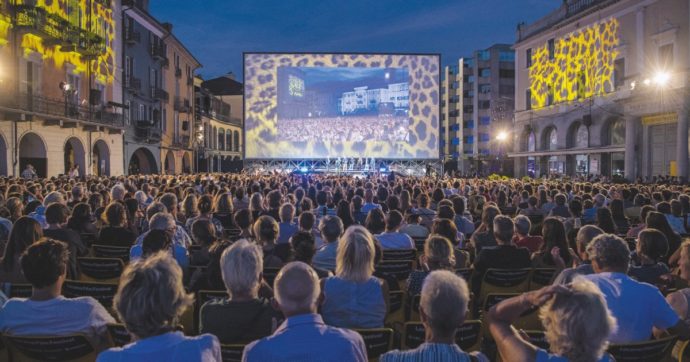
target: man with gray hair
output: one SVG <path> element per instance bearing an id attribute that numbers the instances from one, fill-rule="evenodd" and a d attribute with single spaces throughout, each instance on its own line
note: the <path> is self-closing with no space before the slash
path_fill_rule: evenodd
<path id="1" fill-rule="evenodd" d="M 618 322 L 618 328 L 609 339 L 610 343 L 619 344 L 641 342 L 649 339 L 654 327 L 658 330 L 668 330 L 671 334 L 678 335 L 680 340 L 686 340 L 690 338 L 690 329 L 685 322 L 681 320 L 660 292 L 658 288 L 650 284 L 638 282 L 627 275 L 630 259 L 630 252 L 624 240 L 612 234 L 603 234 L 596 237 L 587 247 L 587 253 L 592 261 L 592 266 L 595 273 L 584 277 L 594 283 L 604 295 L 609 309 Z"/>
<path id="2" fill-rule="evenodd" d="M 177 221 L 173 213 L 168 212 L 170 209 L 162 202 L 165 196 L 164 194 L 160 202 L 154 202 L 150 204 L 146 211 L 147 219 L 150 219 L 153 214 L 157 212 L 164 212 L 170 214 L 174 224 L 175 224 L 175 229 L 172 238 L 173 244 L 183 246 L 186 250 L 192 245 L 192 241 L 189 235 Z M 140 244 L 148 233 L 148 229 L 152 229 L 151 225 L 142 224 L 142 230 L 147 230 L 138 237 L 135 244 Z"/>
<path id="3" fill-rule="evenodd" d="M 141 257 L 143 253 L 143 239 L 153 230 L 158 230 L 165 231 L 173 241 L 176 227 L 176 226 L 173 216 L 166 212 L 157 212 L 149 221 L 150 230 L 140 236 L 130 250 L 130 259 L 134 260 Z M 184 271 L 189 264 L 189 257 L 187 248 L 182 245 L 173 242 L 170 250 L 173 256 Z"/>
<path id="4" fill-rule="evenodd" d="M 534 235 L 529 235 L 532 226 L 531 222 L 527 216 L 523 215 L 519 215 L 514 218 L 515 232 L 515 236 L 514 240 L 515 244 L 519 247 L 524 247 L 528 249 L 530 253 L 534 253 L 540 250 L 542 245 L 544 242 L 543 237 Z"/>
<path id="5" fill-rule="evenodd" d="M 576 248 L 575 252 L 582 262 L 579 266 L 562 270 L 555 279 L 553 283 L 554 285 L 561 284 L 569 284 L 578 275 L 589 275 L 594 273 L 590 259 L 586 249 L 588 244 L 596 237 L 604 233 L 600 228 L 594 225 L 586 225 L 579 229 L 576 238 Z"/>
<path id="6" fill-rule="evenodd" d="M 425 279 L 422 288 L 419 309 L 421 320 L 425 330 L 425 342 L 412 351 L 391 351 L 381 356 L 380 362 L 449 361 L 463 361 L 471 359 L 470 354 L 463 352 L 455 342 L 456 331 L 463 325 L 468 308 L 469 293 L 466 281 L 450 271 L 438 270 L 430 273 Z M 476 361 L 488 361 L 487 357 L 477 351 L 471 354 Z"/>
<path id="7" fill-rule="evenodd" d="M 291 262 L 284 266 L 275 279 L 275 304 L 283 313 L 286 319 L 272 335 L 253 342 L 245 347 L 242 360 L 250 362 L 255 361 L 302 361 L 306 362 L 315 361 L 367 361 L 367 353 L 362 337 L 355 331 L 327 326 L 317 311 L 321 289 L 317 275 L 311 267 L 302 262 Z"/>
<path id="8" fill-rule="evenodd" d="M 66 205 L 65 199 L 62 193 L 58 191 L 52 191 L 46 195 L 41 206 L 37 207 L 35 211 L 29 214 L 29 218 L 30 217 L 37 221 L 41 224 L 41 229 L 47 229 L 49 226 L 46 220 L 45 213 L 48 206 L 53 203 L 57 203 L 61 204 Z"/>
<path id="9" fill-rule="evenodd" d="M 111 200 L 114 201 L 124 201 L 124 196 L 125 198 L 126 191 L 125 187 L 121 184 L 116 184 L 116 185 L 112 187 L 110 192 Z"/>

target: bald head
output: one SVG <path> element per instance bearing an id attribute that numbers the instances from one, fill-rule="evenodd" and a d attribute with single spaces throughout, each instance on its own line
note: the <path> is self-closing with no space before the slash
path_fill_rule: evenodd
<path id="1" fill-rule="evenodd" d="M 302 314 L 316 313 L 317 307 L 317 300 L 320 293 L 320 287 L 317 275 L 310 266 L 302 262 L 292 262 L 285 265 L 278 274 L 275 280 L 275 298 L 281 310 L 286 317 Z"/>

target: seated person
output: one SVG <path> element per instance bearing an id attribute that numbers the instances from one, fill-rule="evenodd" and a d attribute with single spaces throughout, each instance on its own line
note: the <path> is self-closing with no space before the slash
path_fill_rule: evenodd
<path id="1" fill-rule="evenodd" d="M 117 314 L 135 341 L 122 347 L 111 348 L 98 356 L 98 362 L 121 361 L 200 361 L 221 361 L 220 345 L 216 336 L 206 334 L 189 338 L 175 328 L 180 316 L 186 308 L 192 308 L 193 296 L 185 292 L 182 280 L 182 271 L 175 261 L 167 253 L 163 252 L 131 263 L 122 274 L 118 291 L 114 298 L 113 305 Z"/>
<path id="2" fill-rule="evenodd" d="M 309 266 L 301 262 L 291 262 L 284 266 L 278 274 L 275 280 L 275 302 L 287 319 L 277 329 L 272 335 L 251 343 L 244 348 L 243 361 L 272 361 L 276 362 L 285 361 L 342 361 L 363 362 L 367 361 L 367 353 L 362 337 L 356 332 L 326 325 L 317 311 L 319 296 L 321 290 L 317 276 Z"/>
<path id="3" fill-rule="evenodd" d="M 567 286 L 558 285 L 546 287 L 536 291 L 532 291 L 503 301 L 491 308 L 487 316 L 490 332 L 497 344 L 499 353 L 503 356 L 510 356 L 510 360 L 519 361 L 589 361 L 608 362 L 613 360 L 606 352 L 608 336 L 616 329 L 616 320 L 607 309 L 606 300 L 594 284 L 578 277 L 574 283 Z M 546 340 L 549 345 L 549 352 L 528 342 L 511 324 L 532 308 L 540 308 L 539 316 L 544 327 Z"/>
<path id="4" fill-rule="evenodd" d="M 595 273 L 584 277 L 593 282 L 603 293 L 609 309 L 618 322 L 618 328 L 609 338 L 609 342 L 618 344 L 639 342 L 648 340 L 652 334 L 652 329 L 665 330 L 678 335 L 680 340 L 687 340 L 690 336 L 690 329 L 677 315 L 657 288 L 646 283 L 639 283 L 627 275 L 630 261 L 630 253 L 626 243 L 617 236 L 609 234 L 602 234 L 594 239 L 587 247 L 587 252 L 590 256 Z"/>
<path id="5" fill-rule="evenodd" d="M 263 268 L 263 258 L 261 250 L 256 244 L 241 239 L 224 251 L 221 259 L 222 277 L 228 292 L 228 299 L 215 299 L 207 302 L 201 307 L 199 326 L 201 333 L 210 333 L 218 337 L 222 344 L 245 344 L 271 334 L 273 325 L 277 325 L 277 321 L 282 318 L 273 309 L 268 299 L 259 298 L 259 289 L 261 285 Z"/>
<path id="6" fill-rule="evenodd" d="M 213 244 L 209 249 L 209 261 L 206 268 L 197 268 L 190 277 L 188 289 L 191 292 L 197 292 L 201 290 L 225 290 L 225 286 L 222 277 L 222 270 L 220 262 L 222 253 L 233 243 L 224 239 Z"/>
<path id="7" fill-rule="evenodd" d="M 424 247 L 424 253 L 420 258 L 421 270 L 413 270 L 410 274 L 407 281 L 407 295 L 411 297 L 420 294 L 423 282 L 430 273 L 436 270 L 445 270 L 454 271 L 455 267 L 455 258 L 453 246 L 447 238 L 437 235 L 431 235 L 426 241 Z"/>
<path id="8" fill-rule="evenodd" d="M 400 232 L 404 233 L 415 239 L 421 239 L 426 238 L 429 234 L 429 230 L 424 226 L 420 225 L 420 215 L 416 211 L 412 209 L 408 209 L 407 214 L 406 224 L 400 228 Z"/>
<path id="9" fill-rule="evenodd" d="M 256 220 L 253 226 L 253 235 L 255 236 L 257 244 L 262 247 L 263 253 L 264 265 L 267 267 L 279 268 L 290 259 L 292 251 L 289 244 L 275 245 L 279 234 L 279 226 L 273 217 L 267 215 L 263 215 Z"/>
<path id="10" fill-rule="evenodd" d="M 639 281 L 655 285 L 659 283 L 661 276 L 670 273 L 668 266 L 659 260 L 668 253 L 668 242 L 665 235 L 657 229 L 645 229 L 639 234 L 636 249 L 636 255 L 639 263 L 631 265 L 628 274 L 635 279 Z"/>
<path id="11" fill-rule="evenodd" d="M 316 253 L 314 236 L 311 232 L 299 231 L 290 237 L 290 243 L 294 252 L 294 261 L 301 261 L 311 266 L 319 277 L 320 279 L 328 277 L 333 275 L 331 271 L 324 269 L 322 269 L 312 266 L 312 260 L 315 253 Z"/>
<path id="12" fill-rule="evenodd" d="M 324 302 L 321 308 L 321 314 L 328 325 L 345 328 L 382 328 L 387 311 L 388 288 L 386 283 L 373 276 L 374 269 L 375 249 L 373 237 L 363 226 L 350 226 L 339 242 L 337 253 L 336 270 L 335 276 L 321 280 L 324 298 Z"/>
<path id="13" fill-rule="evenodd" d="M 421 321 L 425 330 L 425 342 L 413 350 L 405 351 L 394 350 L 384 354 L 379 360 L 383 362 L 402 361 L 464 361 L 471 360 L 469 354 L 461 350 L 455 342 L 455 336 L 458 329 L 463 324 L 468 310 L 469 294 L 467 283 L 460 277 L 449 271 L 438 270 L 430 273 L 426 278 L 422 287 L 419 310 Z M 471 354 L 478 361 L 489 361 L 486 357 L 477 351 Z"/>
<path id="14" fill-rule="evenodd" d="M 514 220 L 515 230 L 515 236 L 513 240 L 516 246 L 520 247 L 524 247 L 528 249 L 531 253 L 535 253 L 539 251 L 543 245 L 544 241 L 542 237 L 537 235 L 536 236 L 528 235 L 532 227 L 531 222 L 527 216 L 522 215 L 518 215 Z"/>
<path id="15" fill-rule="evenodd" d="M 106 245 L 114 246 L 131 247 L 135 241 L 137 236 L 126 227 L 127 223 L 127 214 L 124 206 L 119 202 L 112 202 L 107 207 L 103 215 L 105 220 L 102 220 L 108 225 L 100 229 L 98 236 L 98 243 Z"/>
<path id="16" fill-rule="evenodd" d="M 19 336 L 84 334 L 93 343 L 95 348 L 101 349 L 107 346 L 107 335 L 106 324 L 115 323 L 114 319 L 100 303 L 91 297 L 66 298 L 61 295 L 62 286 L 66 278 L 67 268 L 69 260 L 68 247 L 64 242 L 48 239 L 44 239 L 29 246 L 21 257 L 21 265 L 24 275 L 32 287 L 31 298 L 13 298 L 6 302 L 0 312 L 0 333 Z"/>
<path id="17" fill-rule="evenodd" d="M 321 237 L 325 244 L 320 248 L 317 251 L 313 259 L 313 265 L 316 267 L 332 271 L 336 270 L 336 257 L 339 244 L 338 240 L 343 233 L 343 224 L 339 217 L 335 216 L 324 216 L 319 223 L 319 229 L 321 233 Z"/>
<path id="18" fill-rule="evenodd" d="M 290 237 L 296 233 L 299 229 L 298 225 L 294 224 L 295 212 L 295 206 L 289 203 L 285 203 L 280 207 L 280 211 L 279 236 L 276 244 L 284 244 L 289 242 Z"/>
<path id="19" fill-rule="evenodd" d="M 576 261 L 579 257 L 579 266 L 564 269 L 558 274 L 553 282 L 554 285 L 559 284 L 569 284 L 578 275 L 588 275 L 594 273 L 589 256 L 586 250 L 589 243 L 596 237 L 604 233 L 600 228 L 594 225 L 585 225 L 578 230 L 575 241 L 576 245 Z"/>
<path id="20" fill-rule="evenodd" d="M 0 284 L 9 283 L 27 283 L 26 277 L 22 273 L 21 268 L 20 257 L 29 246 L 40 240 L 43 236 L 43 231 L 39 222 L 32 218 L 27 216 L 22 216 L 13 225 L 7 242 L 4 249 L 4 254 L 0 259 Z"/>
<path id="21" fill-rule="evenodd" d="M 399 211 L 395 210 L 389 212 L 386 218 L 386 229 L 383 233 L 376 235 L 376 238 L 380 243 L 383 250 L 396 249 L 415 249 L 415 245 L 414 242 L 410 236 L 399 231 L 403 220 L 402 215 Z"/>
<path id="22" fill-rule="evenodd" d="M 209 261 L 209 248 L 218 241 L 215 227 L 208 219 L 198 219 L 191 224 L 191 230 L 193 242 L 201 247 L 196 251 L 190 254 L 190 265 L 201 265 L 206 266 Z"/>
<path id="23" fill-rule="evenodd" d="M 79 234 L 73 230 L 66 228 L 70 212 L 66 205 L 59 203 L 51 203 L 46 209 L 45 215 L 48 228 L 44 229 L 43 236 L 64 242 L 67 244 L 69 252 L 68 279 L 78 279 L 78 272 L 76 264 L 76 257 L 85 256 L 88 252 L 87 246 L 83 243 Z"/>
<path id="24" fill-rule="evenodd" d="M 160 250 L 168 250 L 181 267 L 186 270 L 189 264 L 188 252 L 186 248 L 179 244 L 173 243 L 176 226 L 173 216 L 169 213 L 159 212 L 152 217 L 150 221 L 150 230 L 146 233 L 142 243 L 135 244 L 130 250 L 130 258 L 133 260 L 156 252 Z"/>
<path id="25" fill-rule="evenodd" d="M 513 222 L 509 217 L 502 215 L 498 215 L 493 220 L 493 235 L 498 245 L 484 248 L 480 251 L 474 263 L 474 272 L 472 278 L 473 291 L 478 297 L 483 278 L 486 271 L 491 268 L 500 269 L 518 269 L 531 267 L 530 252 L 525 248 L 518 247 L 512 243 L 514 228 Z"/>

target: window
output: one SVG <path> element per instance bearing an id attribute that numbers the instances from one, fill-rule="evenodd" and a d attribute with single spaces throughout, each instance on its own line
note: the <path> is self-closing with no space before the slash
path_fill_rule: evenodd
<path id="1" fill-rule="evenodd" d="M 514 69 L 500 69 L 499 72 L 499 77 L 501 78 L 505 78 L 514 79 L 515 77 L 515 73 Z"/>
<path id="2" fill-rule="evenodd" d="M 464 58 L 463 61 L 463 66 L 466 67 L 473 67 L 474 65 L 474 59 L 472 58 Z"/>
<path id="3" fill-rule="evenodd" d="M 515 90 L 513 85 L 499 85 L 499 95 L 503 97 L 508 97 L 512 99 L 514 95 Z"/>
<path id="4" fill-rule="evenodd" d="M 130 56 L 125 56 L 125 82 L 126 86 L 130 85 L 131 78 L 133 75 L 133 60 Z"/>
<path id="5" fill-rule="evenodd" d="M 459 115 L 459 111 L 456 109 L 449 112 L 449 117 L 457 117 Z"/>
<path id="6" fill-rule="evenodd" d="M 472 75 L 471 75 L 467 77 L 467 82 L 470 83 L 474 83 L 475 79 L 476 78 Z"/>
<path id="7" fill-rule="evenodd" d="M 459 131 L 460 129 L 460 125 L 456 123 L 457 124 L 453 124 L 450 128 L 451 131 Z"/>
<path id="8" fill-rule="evenodd" d="M 454 103 L 458 103 L 460 101 L 460 97 L 457 95 L 455 96 L 450 97 L 449 102 L 449 103 L 453 104 Z"/>
<path id="9" fill-rule="evenodd" d="M 463 122 L 463 128 L 469 129 L 473 129 L 474 127 L 474 121 L 472 120 L 467 121 Z"/>
<path id="10" fill-rule="evenodd" d="M 500 51 L 499 54 L 499 61 L 504 62 L 514 62 L 515 58 L 515 53 L 511 51 Z"/>
<path id="11" fill-rule="evenodd" d="M 489 68 L 483 68 L 482 70 L 481 68 L 479 72 L 480 76 L 481 77 L 490 77 L 491 75 L 491 69 Z"/>
<path id="12" fill-rule="evenodd" d="M 490 125 L 491 122 L 491 118 L 488 116 L 483 116 L 479 118 L 479 124 L 485 126 Z"/>
<path id="13" fill-rule="evenodd" d="M 125 102 L 126 108 L 124 115 L 126 125 L 130 125 L 130 121 L 133 117 L 133 110 L 131 104 L 131 103 L 129 100 Z"/>
<path id="14" fill-rule="evenodd" d="M 532 49 L 530 48 L 529 47 L 526 51 L 526 67 L 529 68 L 532 66 Z"/>
<path id="15" fill-rule="evenodd" d="M 162 131 L 165 132 L 167 131 L 167 112 L 165 108 L 162 111 L 162 120 L 161 124 L 162 128 Z M 176 134 L 177 132 L 174 128 L 174 137 L 176 140 Z M 175 121 L 176 125 L 177 123 L 177 118 Z"/>
<path id="16" fill-rule="evenodd" d="M 483 101 L 479 101 L 478 107 L 480 108 L 478 109 L 489 109 L 490 107 L 490 101 L 488 100 L 481 100 Z"/>
<path id="17" fill-rule="evenodd" d="M 470 114 L 473 113 L 473 106 L 471 105 L 467 105 L 463 107 L 463 112 L 466 113 Z"/>
<path id="18" fill-rule="evenodd" d="M 624 86 L 625 80 L 625 59 L 623 58 L 619 58 L 621 59 L 616 59 L 614 63 L 614 90 Z"/>
<path id="19" fill-rule="evenodd" d="M 479 87 L 479 93 L 486 94 L 490 93 L 491 91 L 491 84 L 480 84 Z"/>
<path id="20" fill-rule="evenodd" d="M 138 120 L 146 120 L 146 109 L 144 104 L 141 104 L 139 105 Z"/>
<path id="21" fill-rule="evenodd" d="M 452 145 L 459 145 L 460 143 L 460 141 L 458 137 L 456 137 L 452 139 L 451 142 Z"/>
<path id="22" fill-rule="evenodd" d="M 548 46 L 549 60 L 554 60 L 555 58 L 555 41 L 553 38 L 548 40 Z"/>
<path id="23" fill-rule="evenodd" d="M 458 89 L 459 87 L 459 83 L 458 81 L 454 81 L 451 85 L 451 89 Z"/>
<path id="24" fill-rule="evenodd" d="M 488 50 L 481 50 L 483 51 L 479 51 L 477 55 L 478 59 L 482 61 L 486 61 L 490 60 L 490 51 Z"/>
<path id="25" fill-rule="evenodd" d="M 490 139 L 490 137 L 488 133 L 479 133 L 479 141 L 482 142 L 488 142 Z"/>
<path id="26" fill-rule="evenodd" d="M 525 109 L 527 110 L 531 110 L 532 108 L 531 103 L 531 91 L 530 89 L 526 89 L 525 92 Z"/>
<path id="27" fill-rule="evenodd" d="M 467 144 L 473 144 L 474 141 L 473 136 L 465 136 L 464 139 L 464 143 Z"/>
<path id="28" fill-rule="evenodd" d="M 674 58 L 674 54 L 673 43 L 671 43 L 660 46 L 658 52 L 658 61 L 659 67 L 663 70 L 668 70 L 673 67 Z"/>

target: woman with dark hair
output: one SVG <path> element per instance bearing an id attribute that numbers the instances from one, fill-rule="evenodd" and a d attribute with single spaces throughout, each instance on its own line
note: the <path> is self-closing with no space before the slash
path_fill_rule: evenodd
<path id="1" fill-rule="evenodd" d="M 397 196 L 393 195 L 389 195 L 386 201 L 386 204 L 389 212 L 392 211 L 399 211 L 402 213 L 400 206 L 400 200 Z"/>
<path id="2" fill-rule="evenodd" d="M 365 222 L 365 225 L 367 229 L 371 234 L 376 235 L 380 234 L 385 231 L 385 216 L 382 210 L 378 208 L 373 208 L 375 209 L 370 210 Z"/>
<path id="3" fill-rule="evenodd" d="M 340 218 L 342 222 L 345 230 L 349 226 L 357 224 L 353 217 L 351 212 L 350 205 L 346 200 L 340 200 L 337 205 L 336 215 Z"/>
<path id="4" fill-rule="evenodd" d="M 602 229 L 605 233 L 612 234 L 616 234 L 616 225 L 611 215 L 611 211 L 605 207 L 601 207 L 596 210 L 596 226 Z"/>
<path id="5" fill-rule="evenodd" d="M 232 200 L 231 194 L 224 192 L 216 196 L 214 204 L 213 214 L 213 218 L 217 220 L 222 224 L 223 228 L 228 229 L 234 228 L 233 217 L 233 212 L 234 206 Z"/>
<path id="6" fill-rule="evenodd" d="M 24 211 L 24 206 L 20 198 L 16 197 L 10 197 L 5 201 L 5 206 L 10 212 L 9 218 L 13 223 L 17 221 L 23 215 Z"/>
<path id="7" fill-rule="evenodd" d="M 199 246 L 199 249 L 190 253 L 190 264 L 197 266 L 202 265 L 204 266 L 208 264 L 209 260 L 209 250 L 212 245 L 218 241 L 213 224 L 209 221 L 204 219 L 199 219 L 192 224 L 191 231 L 191 236 L 194 244 Z"/>
<path id="8" fill-rule="evenodd" d="M 98 231 L 96 227 L 93 222 L 91 208 L 87 203 L 79 203 L 74 206 L 71 216 L 68 220 L 67 227 L 81 234 L 97 234 Z"/>
<path id="9" fill-rule="evenodd" d="M 620 235 L 627 233 L 630 227 L 630 223 L 625 215 L 625 211 L 623 201 L 619 199 L 615 199 L 611 201 L 609 206 L 611 213 L 611 215 L 616 227 L 616 233 Z"/>
<path id="10" fill-rule="evenodd" d="M 290 238 L 290 243 L 294 251 L 293 260 L 303 262 L 311 266 L 314 270 L 320 279 L 332 276 L 330 271 L 316 267 L 312 265 L 312 259 L 316 252 L 315 243 L 315 239 L 312 233 L 304 231 L 299 231 Z"/>
<path id="11" fill-rule="evenodd" d="M 198 220 L 207 220 L 211 222 L 214 226 L 216 234 L 216 237 L 221 238 L 223 235 L 224 228 L 221 222 L 213 217 L 212 213 L 213 209 L 213 201 L 210 195 L 203 195 L 198 199 L 197 204 L 198 216 L 187 218 L 185 225 L 185 229 L 186 229 L 188 233 L 191 233 L 191 229 L 194 222 Z"/>
<path id="12" fill-rule="evenodd" d="M 493 221 L 496 216 L 501 214 L 500 210 L 497 207 L 489 205 L 483 209 L 481 217 L 481 224 L 475 231 L 470 239 L 470 241 L 467 246 L 474 251 L 474 255 L 478 255 L 482 248 L 489 246 L 496 246 L 497 244 L 494 237 L 493 226 Z"/>
<path id="13" fill-rule="evenodd" d="M 225 240 L 220 240 L 212 245 L 209 249 L 208 253 L 209 257 L 209 261 L 206 268 L 196 268 L 196 269 L 190 278 L 189 287 L 190 292 L 196 292 L 202 290 L 225 290 L 225 286 L 222 277 L 220 262 L 221 257 L 225 249 L 232 245 L 232 242 Z"/>
<path id="14" fill-rule="evenodd" d="M 647 214 L 646 223 L 647 228 L 652 228 L 661 231 L 666 237 L 668 244 L 668 253 L 659 259 L 668 265 L 675 265 L 680 257 L 679 253 L 675 253 L 678 251 L 682 241 L 681 236 L 672 229 L 663 213 L 652 211 Z"/>
<path id="15" fill-rule="evenodd" d="M 532 265 L 536 268 L 553 268 L 562 269 L 568 266 L 572 265 L 572 257 L 568 247 L 564 225 L 560 220 L 554 217 L 549 217 L 544 220 L 542 227 L 542 234 L 544 242 L 540 251 L 532 255 Z"/>
<path id="16" fill-rule="evenodd" d="M 131 247 L 137 238 L 136 234 L 126 227 L 127 223 L 127 215 L 124 206 L 119 202 L 113 202 L 108 205 L 103 214 L 103 221 L 107 226 L 101 228 L 98 237 L 98 243 L 112 246 Z"/>
<path id="17" fill-rule="evenodd" d="M 39 223 L 35 220 L 27 216 L 22 216 L 14 224 L 10 233 L 8 241 L 5 247 L 4 254 L 0 262 L 0 283 L 27 283 L 26 279 L 22 273 L 21 266 L 19 261 L 22 254 L 28 247 L 43 237 L 43 231 Z"/>
<path id="18" fill-rule="evenodd" d="M 232 238 L 234 240 L 232 241 L 244 238 L 250 240 L 254 240 L 251 231 L 251 227 L 254 221 L 252 214 L 250 210 L 245 208 L 246 209 L 241 209 L 235 212 L 233 219 L 235 226 L 240 229 L 240 234 Z"/>
<path id="19" fill-rule="evenodd" d="M 437 187 L 432 193 L 431 198 L 432 200 L 430 209 L 434 210 L 438 209 L 437 208 L 439 203 L 444 199 L 445 195 L 442 189 Z"/>
<path id="20" fill-rule="evenodd" d="M 128 229 L 136 234 L 140 234 L 139 226 L 141 223 L 141 219 L 143 215 L 142 211 L 141 211 L 139 202 L 133 198 L 123 200 L 125 205 L 127 214 L 127 225 Z"/>
<path id="21" fill-rule="evenodd" d="M 102 219 L 102 215 L 105 209 L 103 206 L 103 196 L 97 192 L 93 192 L 89 197 L 87 201 L 93 213 L 93 217 L 97 222 Z"/>

